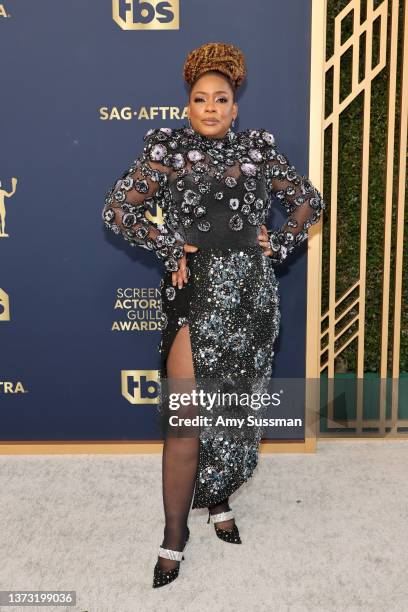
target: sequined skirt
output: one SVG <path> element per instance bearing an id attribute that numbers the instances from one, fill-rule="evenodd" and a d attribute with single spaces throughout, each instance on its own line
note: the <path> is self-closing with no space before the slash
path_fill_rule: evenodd
<path id="1" fill-rule="evenodd" d="M 206 248 L 187 254 L 187 262 L 190 272 L 188 283 L 180 289 L 172 285 L 171 272 L 165 272 L 160 284 L 162 304 L 161 338 L 159 346 L 161 361 L 160 378 L 167 379 L 166 361 L 173 341 L 179 329 L 188 322 L 189 328 L 194 370 L 198 388 L 215 390 L 214 384 L 240 392 L 262 391 L 264 382 L 270 378 L 273 366 L 274 344 L 279 332 L 280 320 L 278 281 L 275 276 L 272 260 L 264 255 L 260 245 L 241 248 Z M 210 427 L 200 426 L 199 458 L 192 509 L 216 504 L 229 496 L 251 477 L 258 461 L 259 443 L 263 433 L 261 427 L 214 427 L 214 421 Z M 247 414 L 247 409 L 238 404 L 227 413 L 240 416 Z M 166 397 L 162 394 L 160 410 L 164 419 L 169 415 Z M 208 408 L 200 407 L 200 415 L 209 416 Z M 225 414 L 225 408 L 221 408 L 219 414 Z"/>

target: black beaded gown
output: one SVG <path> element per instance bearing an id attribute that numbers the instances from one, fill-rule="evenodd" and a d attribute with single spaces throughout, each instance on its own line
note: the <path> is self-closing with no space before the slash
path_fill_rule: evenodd
<path id="1" fill-rule="evenodd" d="M 187 125 L 177 128 L 150 128 L 144 136 L 145 145 L 142 153 L 108 191 L 102 215 L 105 225 L 117 234 L 121 234 L 130 244 L 154 251 L 165 266 L 161 280 L 161 301 L 160 380 L 167 378 L 166 360 L 177 331 L 188 322 L 196 381 L 216 380 L 251 392 L 263 390 L 263 383 L 272 375 L 273 349 L 280 327 L 279 289 L 274 270 L 308 235 L 308 228 L 318 221 L 326 205 L 319 192 L 305 176 L 300 175 L 278 148 L 273 134 L 264 129 L 250 129 L 237 133 L 231 129 L 221 138 L 206 137 Z M 251 477 L 257 464 L 262 427 L 245 427 L 240 431 L 205 426 L 200 429 L 199 457 L 192 508 L 209 507 L 227 498 Z M 260 225 L 265 223 L 274 197 L 282 204 L 287 217 L 284 227 L 268 231 L 273 256 L 265 256 L 257 239 Z M 172 286 L 172 272 L 178 270 L 178 260 L 184 253 L 182 245 L 186 243 L 198 246 L 198 251 L 187 254 L 188 283 L 180 289 Z M 145 216 L 146 211 L 155 209 L 157 203 L 163 212 L 163 224 L 154 223 Z M 159 408 L 162 412 L 167 399 L 163 394 Z"/>

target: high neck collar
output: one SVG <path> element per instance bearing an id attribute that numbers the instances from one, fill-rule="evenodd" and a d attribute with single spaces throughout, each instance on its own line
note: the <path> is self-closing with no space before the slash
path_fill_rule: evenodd
<path id="1" fill-rule="evenodd" d="M 203 145 L 207 147 L 217 148 L 221 148 L 225 146 L 233 143 L 236 137 L 236 134 L 230 127 L 224 136 L 220 137 L 212 137 L 206 136 L 200 133 L 193 128 L 186 124 L 183 124 L 183 129 L 187 136 L 191 138 L 195 142 Z"/>

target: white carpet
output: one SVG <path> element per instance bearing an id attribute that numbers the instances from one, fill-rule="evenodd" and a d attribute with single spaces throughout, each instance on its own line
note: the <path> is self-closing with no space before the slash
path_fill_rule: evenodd
<path id="1" fill-rule="evenodd" d="M 1 520 L 0 548 L 1 552 L 0 590 L 76 590 L 78 604 L 74 607 L 2 607 L 1 610 L 78 611 L 96 612 L 201 611 L 336 612 L 406 612 L 408 608 L 408 495 L 407 491 L 408 441 L 319 441 L 317 454 L 289 454 L 261 455 L 255 476 L 230 498 L 243 542 L 241 546 L 224 543 L 216 537 L 213 525 L 207 525 L 205 510 L 192 510 L 189 523 L 191 534 L 177 581 L 160 589 L 151 589 L 152 574 L 163 532 L 160 455 L 116 455 L 0 456 Z"/>

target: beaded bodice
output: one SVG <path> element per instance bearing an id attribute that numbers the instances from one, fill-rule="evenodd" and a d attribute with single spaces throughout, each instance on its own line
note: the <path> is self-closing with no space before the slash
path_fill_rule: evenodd
<path id="1" fill-rule="evenodd" d="M 273 194 L 281 202 L 288 216 L 286 223 L 281 229 L 269 232 L 274 261 L 281 262 L 307 235 L 308 226 L 317 222 L 325 205 L 320 194 L 305 176 L 299 175 L 283 154 L 279 152 L 273 135 L 264 129 L 235 132 L 230 128 L 222 138 L 210 138 L 184 125 L 180 128 L 158 128 L 148 130 L 144 137 L 146 143 L 143 152 L 108 192 L 103 212 L 104 223 L 116 233 L 121 233 L 131 244 L 154 250 L 167 269 L 174 271 L 178 269 L 178 258 L 183 255 L 183 243 L 189 243 L 201 248 L 224 248 L 256 245 L 260 225 L 266 222 L 269 213 Z M 146 217 L 146 212 L 153 212 L 157 204 L 163 212 L 163 223 L 159 224 Z"/>

